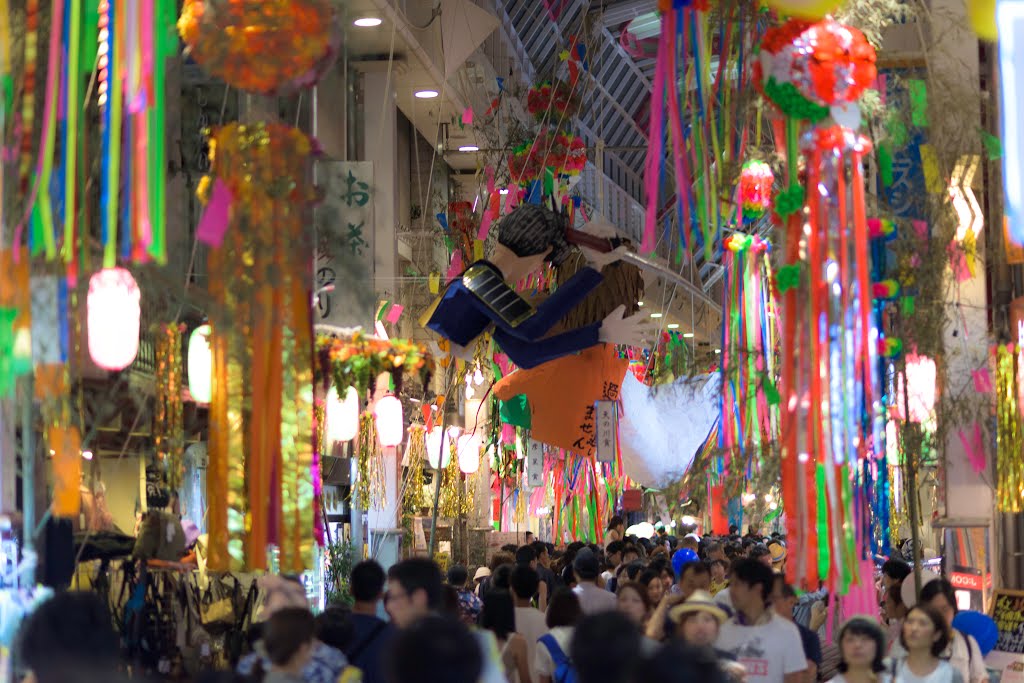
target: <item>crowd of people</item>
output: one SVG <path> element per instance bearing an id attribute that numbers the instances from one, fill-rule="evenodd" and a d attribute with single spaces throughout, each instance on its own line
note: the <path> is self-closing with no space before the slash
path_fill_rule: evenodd
<path id="1" fill-rule="evenodd" d="M 612 518 L 604 547 L 574 542 L 560 549 L 539 540 L 500 549 L 484 567 L 451 566 L 445 574 L 431 559 L 409 558 L 386 570 L 370 559 L 355 566 L 350 575 L 351 606 L 332 606 L 313 617 L 300 583 L 287 577 L 265 577 L 263 619 L 252 636 L 252 651 L 239 661 L 235 673 L 204 672 L 198 680 L 291 683 L 635 683 L 647 682 L 854 683 L 980 683 L 988 679 L 977 642 L 952 627 L 957 605 L 951 584 L 943 578 L 926 583 L 915 605 L 905 606 L 901 586 L 912 572 L 909 564 L 893 558 L 881 566 L 877 582 L 881 616 L 849 615 L 836 627 L 833 640 L 826 638 L 828 591 L 798 592 L 783 576 L 789 550 L 779 535 L 764 537 L 753 527 L 742 538 L 734 528 L 728 536 L 701 538 L 691 533 L 677 540 L 661 528 L 653 539 L 626 538 L 621 518 Z M 107 674 L 117 668 L 117 647 L 103 606 L 87 595 L 65 594 L 43 605 L 23 626 L 19 654 L 31 682 L 43 683 L 112 680 Z"/>

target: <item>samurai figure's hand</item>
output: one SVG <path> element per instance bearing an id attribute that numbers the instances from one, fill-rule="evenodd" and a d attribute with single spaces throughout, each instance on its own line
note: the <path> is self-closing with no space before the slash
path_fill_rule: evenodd
<path id="1" fill-rule="evenodd" d="M 657 332 L 657 328 L 644 313 L 640 312 L 628 317 L 625 316 L 625 305 L 620 305 L 609 314 L 602 322 L 598 338 L 601 342 L 639 347 L 649 347 Z"/>

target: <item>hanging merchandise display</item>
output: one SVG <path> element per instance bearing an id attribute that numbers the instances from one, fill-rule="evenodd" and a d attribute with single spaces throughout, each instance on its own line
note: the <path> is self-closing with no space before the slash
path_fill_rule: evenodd
<path id="1" fill-rule="evenodd" d="M 885 457 L 882 400 L 878 355 L 878 323 L 874 313 L 863 163 L 871 144 L 855 130 L 861 119 L 855 100 L 875 78 L 875 53 L 860 32 L 827 18 L 815 25 L 794 19 L 767 34 L 762 48 L 763 69 L 758 78 L 768 96 L 789 116 L 786 139 L 787 189 L 777 200 L 777 211 L 783 219 L 780 266 L 777 276 L 780 298 L 780 337 L 785 353 L 781 373 L 781 469 L 788 538 L 807 551 L 786 564 L 788 578 L 799 585 L 816 585 L 820 581 L 844 595 L 857 578 L 865 493 L 853 483 L 862 463 Z M 799 141 L 807 169 L 802 173 L 798 170 L 797 117 L 818 121 Z"/>
<path id="2" fill-rule="evenodd" d="M 311 566 L 313 518 L 312 448 L 313 368 L 312 348 L 310 235 L 306 231 L 309 203 L 317 196 L 309 181 L 311 141 L 299 130 L 278 124 L 227 125 L 210 132 L 211 173 L 200 185 L 199 198 L 211 203 L 214 187 L 225 187 L 231 200 L 230 220 L 221 246 L 210 250 L 210 290 L 216 305 L 211 310 L 214 379 L 211 405 L 209 545 L 211 569 L 266 569 L 266 547 L 276 540 L 282 569 L 295 572 Z"/>
<path id="3" fill-rule="evenodd" d="M 134 278 L 128 270 L 121 268 L 109 268 L 94 274 L 90 279 L 88 297 L 88 345 L 91 358 L 103 370 L 120 371 L 132 364 L 138 353 L 140 336 L 141 294 Z"/>

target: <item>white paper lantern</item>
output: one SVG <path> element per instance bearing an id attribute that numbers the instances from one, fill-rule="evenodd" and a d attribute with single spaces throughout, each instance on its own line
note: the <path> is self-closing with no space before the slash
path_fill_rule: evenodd
<path id="1" fill-rule="evenodd" d="M 383 447 L 393 447 L 401 443 L 404 432 L 403 410 L 401 402 L 398 398 L 392 395 L 382 397 L 377 401 L 374 410 L 379 441 Z"/>
<path id="2" fill-rule="evenodd" d="M 478 434 L 474 433 L 472 434 L 464 434 L 458 438 L 457 445 L 459 464 L 461 471 L 466 474 L 472 474 L 478 471 L 480 464 L 480 456 L 481 440 Z"/>
<path id="3" fill-rule="evenodd" d="M 354 438 L 358 432 L 359 412 L 359 400 L 358 393 L 355 388 L 350 386 L 347 390 L 344 401 L 340 399 L 334 387 L 329 389 L 326 404 L 326 431 L 329 441 L 333 443 L 346 442 Z"/>
<path id="4" fill-rule="evenodd" d="M 139 348 L 140 318 L 140 290 L 130 272 L 122 268 L 107 268 L 91 276 L 87 301 L 88 315 L 88 342 L 91 359 L 102 369 L 114 371 L 123 370 L 134 362 Z"/>
<path id="5" fill-rule="evenodd" d="M 210 343 L 211 327 L 208 323 L 196 328 L 189 337 L 188 352 L 188 381 L 190 394 L 195 401 L 202 404 L 210 403 L 212 396 L 212 353 Z"/>
<path id="6" fill-rule="evenodd" d="M 450 440 L 449 435 L 451 430 L 444 434 L 439 426 L 435 426 L 426 436 L 426 446 L 428 462 L 431 468 L 436 470 L 441 469 L 447 466 L 450 460 Z"/>

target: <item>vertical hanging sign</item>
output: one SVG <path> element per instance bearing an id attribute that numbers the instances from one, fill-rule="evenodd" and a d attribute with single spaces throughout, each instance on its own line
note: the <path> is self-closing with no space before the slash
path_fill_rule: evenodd
<path id="1" fill-rule="evenodd" d="M 529 442 L 526 467 L 527 481 L 527 489 L 534 489 L 543 485 L 544 462 L 544 451 L 543 444 L 531 438 Z"/>
<path id="2" fill-rule="evenodd" d="M 372 162 L 320 161 L 318 171 L 324 191 L 324 200 L 314 212 L 317 239 L 316 252 L 316 308 L 314 312 L 314 324 L 373 329 L 377 300 L 374 285 L 374 170 Z"/>
<path id="3" fill-rule="evenodd" d="M 603 401 L 596 401 L 596 419 L 597 441 L 596 454 L 597 462 L 615 463 L 617 452 L 618 405 L 616 401 Z"/>

